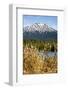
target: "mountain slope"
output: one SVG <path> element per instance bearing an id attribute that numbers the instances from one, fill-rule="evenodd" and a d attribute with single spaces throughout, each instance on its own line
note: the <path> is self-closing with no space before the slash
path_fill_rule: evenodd
<path id="1" fill-rule="evenodd" d="M 56 40 L 57 38 L 57 30 L 53 29 L 54 28 L 47 26 L 49 25 L 44 24 L 40 24 L 37 23 L 33 24 L 34 25 L 24 27 L 23 31 L 24 29 L 23 36 L 24 39 L 28 39 L 41 40 L 52 40 L 52 39 Z"/>
<path id="2" fill-rule="evenodd" d="M 56 31 L 56 30 L 52 28 L 45 24 L 36 23 L 34 24 L 33 25 L 24 27 L 24 31 L 31 31 L 32 32 L 37 31 L 41 32 L 50 31 L 48 32 Z"/>

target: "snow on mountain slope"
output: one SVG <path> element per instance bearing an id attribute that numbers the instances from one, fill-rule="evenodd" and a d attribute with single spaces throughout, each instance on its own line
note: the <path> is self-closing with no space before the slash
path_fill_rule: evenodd
<path id="1" fill-rule="evenodd" d="M 43 32 L 47 31 L 50 32 L 54 31 L 52 32 L 57 31 L 51 27 L 50 27 L 46 24 L 36 23 L 34 24 L 33 25 L 24 27 L 24 31 L 25 31 L 29 32 L 27 31 L 32 32 L 36 31 Z"/>

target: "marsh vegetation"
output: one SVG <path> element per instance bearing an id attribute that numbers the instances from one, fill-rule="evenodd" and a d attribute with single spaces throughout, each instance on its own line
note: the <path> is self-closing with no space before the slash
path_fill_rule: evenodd
<path id="1" fill-rule="evenodd" d="M 49 40 L 51 41 L 47 40 L 46 41 L 42 40 L 24 40 L 23 43 L 23 49 L 24 49 L 23 53 L 24 51 L 23 56 L 24 56 L 23 59 L 24 57 L 23 62 L 23 74 L 38 74 L 53 73 L 57 73 L 57 41 L 55 40 Z"/>

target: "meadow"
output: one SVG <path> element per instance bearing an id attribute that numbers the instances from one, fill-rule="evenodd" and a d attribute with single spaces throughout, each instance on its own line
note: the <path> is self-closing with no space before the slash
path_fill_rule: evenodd
<path id="1" fill-rule="evenodd" d="M 57 73 L 57 55 L 52 56 L 52 57 L 49 56 L 45 57 L 47 56 L 43 57 L 43 55 L 41 55 L 38 53 L 42 51 L 45 52 L 55 52 L 56 51 L 57 53 L 57 41 L 55 40 L 49 40 L 51 41 L 47 40 L 46 41 L 42 40 L 44 41 L 40 40 L 23 40 L 23 50 L 24 48 L 23 53 L 23 74 L 27 74 L 25 75 L 30 74 L 40 74 L 53 73 Z"/>

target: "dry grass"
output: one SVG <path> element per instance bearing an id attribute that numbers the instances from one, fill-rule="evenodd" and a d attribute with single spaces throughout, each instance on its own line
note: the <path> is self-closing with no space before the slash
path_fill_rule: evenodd
<path id="1" fill-rule="evenodd" d="M 36 74 L 49 73 L 57 73 L 57 58 L 56 57 L 52 57 L 44 58 L 38 54 L 38 50 L 37 49 L 32 47 L 32 48 L 25 47 L 24 50 L 24 55 L 23 68 L 23 74 Z"/>

